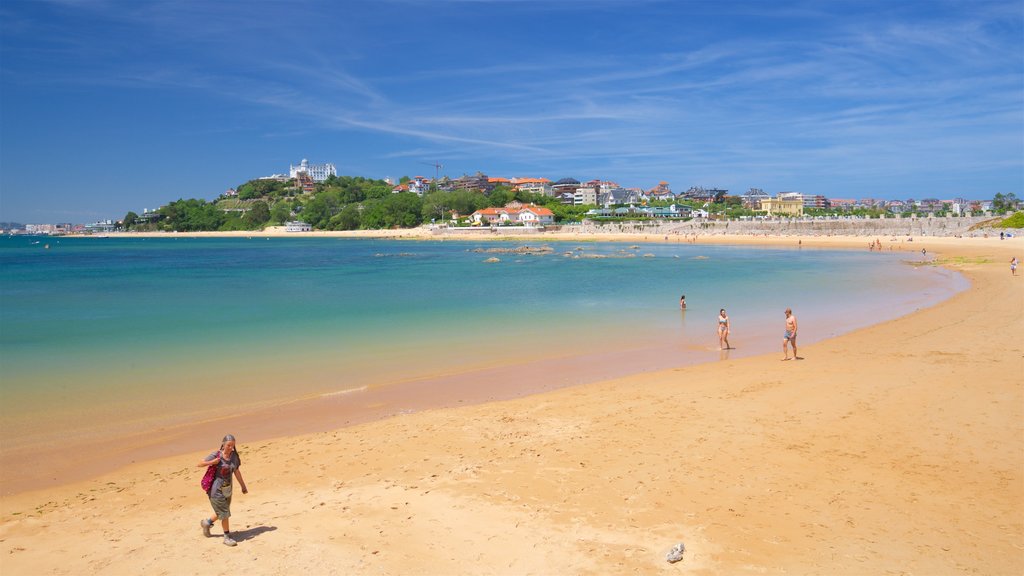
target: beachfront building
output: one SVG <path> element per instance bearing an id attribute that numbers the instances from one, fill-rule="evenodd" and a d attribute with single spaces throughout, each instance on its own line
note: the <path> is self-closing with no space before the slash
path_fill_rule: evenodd
<path id="1" fill-rule="evenodd" d="M 779 193 L 775 198 L 770 198 L 762 200 L 760 209 L 767 212 L 767 216 L 802 216 L 804 212 L 804 206 L 802 194 L 790 192 Z"/>
<path id="2" fill-rule="evenodd" d="M 673 204 L 667 207 L 658 206 L 656 207 L 648 207 L 624 206 L 616 208 L 604 208 L 592 209 L 587 212 L 586 216 L 594 218 L 635 218 L 639 219 L 648 218 L 664 219 L 669 218 L 684 218 L 692 216 L 694 211 L 689 206 Z"/>
<path id="3" fill-rule="evenodd" d="M 333 163 L 315 164 L 310 164 L 308 159 L 302 159 L 299 165 L 290 165 L 290 178 L 299 178 L 299 174 L 305 174 L 314 182 L 323 182 L 330 176 L 336 176 L 336 169 Z"/>
<path id="4" fill-rule="evenodd" d="M 312 231 L 311 225 L 305 222 L 299 221 L 290 221 L 286 223 L 286 232 L 308 232 Z"/>
<path id="5" fill-rule="evenodd" d="M 522 205 L 518 213 L 518 221 L 526 226 L 542 226 L 554 223 L 554 214 L 550 209 L 532 204 Z"/>
<path id="6" fill-rule="evenodd" d="M 517 224 L 527 226 L 541 226 L 554 223 L 554 214 L 550 209 L 532 204 L 523 204 L 519 202 L 512 202 L 503 207 L 489 207 L 475 211 L 470 217 L 475 224 Z"/>

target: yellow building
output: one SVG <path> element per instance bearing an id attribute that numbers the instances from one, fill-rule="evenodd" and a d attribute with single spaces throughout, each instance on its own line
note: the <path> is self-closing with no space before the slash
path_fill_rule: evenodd
<path id="1" fill-rule="evenodd" d="M 768 216 L 802 216 L 804 206 L 802 197 L 779 197 L 775 198 L 761 199 L 761 210 L 766 211 Z"/>

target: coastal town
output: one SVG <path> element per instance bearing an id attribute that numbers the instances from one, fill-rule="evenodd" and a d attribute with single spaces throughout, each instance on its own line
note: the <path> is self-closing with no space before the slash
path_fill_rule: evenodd
<path id="1" fill-rule="evenodd" d="M 278 1 L 0 0 L 0 576 L 185 574 L 475 576 L 1024 575 L 1024 116 L 1024 0 L 616 0 Z"/>
<path id="2" fill-rule="evenodd" d="M 328 217 L 317 223 L 309 223 L 302 212 L 322 193 L 337 188 L 341 180 L 333 163 L 313 163 L 304 159 L 290 166 L 288 172 L 259 177 L 237 187 L 227 189 L 207 205 L 224 214 L 216 229 L 224 230 L 231 217 L 248 217 L 246 230 L 278 225 L 290 232 L 306 232 L 321 229 L 362 229 L 410 227 L 427 224 L 449 227 L 515 226 L 537 228 L 559 224 L 583 224 L 602 221 L 687 220 L 722 221 L 727 220 L 827 218 L 976 217 L 999 215 L 1019 209 L 1020 202 L 1013 192 L 983 199 L 961 197 L 888 200 L 873 198 L 835 198 L 820 194 L 791 191 L 768 192 L 754 186 L 741 193 L 715 187 L 692 186 L 678 193 L 665 180 L 650 188 L 626 187 L 610 180 L 594 179 L 583 181 L 568 176 L 557 180 L 541 177 L 498 177 L 479 172 L 454 178 L 439 175 L 440 164 L 434 164 L 439 171 L 432 179 L 421 175 L 375 180 L 357 179 L 371 184 L 376 191 L 355 203 L 359 210 L 389 194 L 414 198 L 403 211 L 418 213 L 400 223 L 389 221 L 358 221 L 339 227 L 328 223 L 345 208 L 340 202 L 328 208 Z M 2 233 L 46 235 L 83 234 L 109 234 L 156 224 L 168 217 L 167 205 L 156 208 L 145 208 L 120 219 L 110 219 L 89 223 L 0 223 Z M 470 209 L 461 212 L 445 195 L 471 195 Z M 281 192 L 276 196 L 245 191 L 257 187 Z M 432 208 L 423 204 L 433 196 L 437 201 Z M 256 213 L 267 212 L 265 218 L 253 218 Z"/>

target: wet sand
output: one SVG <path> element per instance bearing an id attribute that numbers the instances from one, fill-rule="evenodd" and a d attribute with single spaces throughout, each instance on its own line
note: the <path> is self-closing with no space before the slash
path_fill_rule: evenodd
<path id="1" fill-rule="evenodd" d="M 210 553 L 231 553 L 233 569 L 250 573 L 575 574 L 686 572 L 693 573 L 956 573 L 1017 574 L 1024 570 L 1024 277 L 1010 277 L 1007 260 L 1023 246 L 1018 239 L 931 239 L 913 243 L 969 277 L 973 288 L 934 308 L 800 349 L 803 361 L 780 362 L 780 353 L 632 376 L 506 401 L 418 412 L 321 433 L 240 444 L 250 494 L 235 496 L 233 526 L 241 544 L 231 550 L 201 536 L 197 521 L 209 511 L 194 462 L 216 447 L 220 425 L 201 431 L 211 438 L 201 451 L 162 458 L 143 447 L 124 459 L 125 468 L 92 480 L 3 497 L 0 521 L 0 567 L 4 573 L 195 573 L 208 571 Z M 715 237 L 716 242 L 790 246 L 796 238 Z M 866 248 L 865 239 L 804 238 L 801 245 Z M 688 547 L 682 564 L 667 565 L 664 554 L 680 540 Z"/>

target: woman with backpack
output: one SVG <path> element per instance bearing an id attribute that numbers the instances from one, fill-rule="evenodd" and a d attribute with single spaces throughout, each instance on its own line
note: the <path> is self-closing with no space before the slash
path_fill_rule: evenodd
<path id="1" fill-rule="evenodd" d="M 239 455 L 236 449 L 236 441 L 233 435 L 229 434 L 223 438 L 220 450 L 211 454 L 197 465 L 201 467 L 207 467 L 207 473 L 202 482 L 202 486 L 207 492 L 214 514 L 211 518 L 202 518 L 201 525 L 204 536 L 211 537 L 210 530 L 214 522 L 219 518 L 222 524 L 224 535 L 223 543 L 228 546 L 236 546 L 236 541 L 231 538 L 229 526 L 230 510 L 233 483 L 232 476 L 237 479 L 243 494 L 247 494 L 247 488 L 239 469 L 241 464 Z"/>

